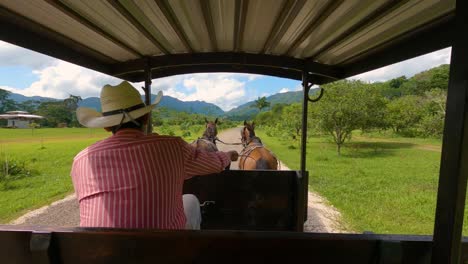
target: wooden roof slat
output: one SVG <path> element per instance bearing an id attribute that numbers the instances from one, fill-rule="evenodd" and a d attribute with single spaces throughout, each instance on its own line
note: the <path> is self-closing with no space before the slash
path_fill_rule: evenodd
<path id="1" fill-rule="evenodd" d="M 307 37 L 326 19 L 334 12 L 336 8 L 340 6 L 344 0 L 329 0 L 329 2 L 325 5 L 323 7 L 318 13 L 319 13 L 309 24 L 308 26 L 296 40 L 292 43 L 288 49 L 284 54 L 287 55 L 291 55 L 292 52 L 303 42 L 304 42 Z"/>
<path id="2" fill-rule="evenodd" d="M 0 0 L 0 7 L 10 11 L 8 20 L 13 21 L 10 25 L 15 28 L 27 29 L 34 37 L 46 39 L 54 49 L 46 49 L 43 41 L 25 42 L 26 35 L 7 33 L 0 39 L 87 67 L 109 73 L 107 66 L 112 65 L 110 73 L 122 78 L 139 76 L 141 82 L 144 78 L 139 73 L 145 68 L 133 54 L 161 57 L 153 62 L 166 63 L 167 73 L 179 63 L 186 65 L 228 64 L 233 63 L 237 69 L 245 63 L 244 73 L 251 69 L 253 73 L 264 72 L 264 68 L 271 68 L 275 75 L 288 75 L 290 71 L 304 70 L 329 80 L 360 73 L 400 61 L 394 58 L 410 58 L 451 44 L 451 36 L 444 36 L 444 40 L 426 39 L 427 43 L 420 42 L 421 48 L 394 50 L 404 38 L 418 38 L 420 30 L 431 30 L 438 25 L 431 22 L 442 18 L 455 9 L 454 0 L 441 0 L 432 2 L 407 0 L 413 8 L 411 12 L 406 12 L 404 0 L 379 0 L 369 12 L 352 21 L 334 21 L 333 15 L 348 10 L 360 10 L 361 2 L 338 0 L 284 0 L 273 8 L 275 17 L 267 17 L 270 13 L 262 12 L 262 4 L 269 4 L 263 0 L 238 0 L 234 2 L 209 0 L 188 1 L 172 0 L 112 0 L 75 5 L 72 0 L 40 0 L 29 9 L 24 2 L 13 0 Z M 372 38 L 385 37 L 380 43 L 366 41 L 360 34 L 392 15 L 396 21 L 400 13 L 405 15 L 404 19 L 422 22 L 413 26 L 409 24 L 372 28 Z M 341 27 L 342 31 L 322 39 L 312 34 L 331 23 L 352 23 Z M 285 59 L 294 56 L 299 59 L 303 68 L 298 69 Z M 84 32 L 102 40 L 93 42 L 82 37 L 73 37 Z M 257 35 L 254 30 L 260 26 L 269 30 Z M 265 63 L 264 58 L 273 58 L 281 63 Z M 193 71 L 190 67 L 182 67 L 176 72 Z M 315 46 L 304 47 L 309 41 L 313 37 Z M 70 49 L 77 51 L 73 57 L 67 54 Z M 56 15 L 47 17 L 47 10 Z M 268 57 L 266 53 L 274 53 L 273 57 Z M 391 53 L 392 57 L 386 56 L 384 52 Z M 323 63 L 331 63 L 328 69 Z M 67 22 L 66 27 L 62 25 L 63 20 Z M 233 52 L 241 55 L 232 57 Z M 97 65 L 89 65 L 92 60 Z M 180 54 L 188 55 L 181 59 Z M 145 17 L 138 17 L 141 12 Z M 20 21 L 28 20 L 29 24 Z M 93 3 L 97 5 L 93 10 Z"/>
<path id="3" fill-rule="evenodd" d="M 99 27 L 94 24 L 82 16 L 77 12 L 59 0 L 44 0 L 51 5 L 60 10 L 75 20 L 79 23 L 83 25 L 104 37 L 132 54 L 140 57 L 145 56 L 138 51 L 126 44 Z"/>
<path id="4" fill-rule="evenodd" d="M 16 45 L 30 49 L 50 56 L 57 57 L 63 60 L 83 66 L 87 67 L 94 70 L 109 74 L 109 69 L 108 65 L 117 63 L 118 61 L 100 52 L 83 45 L 57 32 L 36 23 L 35 22 L 1 6 L 0 7 L 0 39 Z"/>
<path id="5" fill-rule="evenodd" d="M 149 40 L 160 50 L 165 54 L 170 54 L 170 53 L 147 29 L 134 17 L 133 16 L 118 0 L 106 0 L 122 15 L 136 28 Z"/>
<path id="6" fill-rule="evenodd" d="M 179 38 L 184 45 L 187 50 L 191 53 L 193 52 L 193 49 L 187 36 L 183 30 L 181 24 L 178 19 L 167 0 L 154 0 L 157 5 L 161 10 L 165 17 L 169 22 Z"/>
<path id="7" fill-rule="evenodd" d="M 240 1 L 236 1 L 235 19 L 234 26 L 235 26 L 233 39 L 234 43 L 234 51 L 238 51 L 242 49 L 242 45 L 244 32 L 245 27 L 246 17 L 248 10 L 249 0 L 238 0 Z"/>
<path id="8" fill-rule="evenodd" d="M 322 54 L 325 53 L 343 41 L 350 36 L 364 28 L 390 13 L 405 3 L 410 0 L 392 0 L 387 2 L 375 10 L 370 14 L 354 25 L 347 30 L 342 33 L 332 41 L 325 45 L 310 56 L 310 58 L 314 58 L 318 57 Z"/>
<path id="9" fill-rule="evenodd" d="M 434 51 L 449 47 L 455 34 L 454 29 L 454 12 L 442 18 L 440 18 L 432 22 L 433 26 L 429 28 L 421 27 L 417 33 L 413 32 L 402 36 L 389 42 L 385 43 L 363 53 L 361 53 L 345 61 L 342 66 L 343 72 L 342 78 L 347 78 L 365 72 L 408 59 Z M 437 42 L 430 41 L 437 38 Z"/>
<path id="10" fill-rule="evenodd" d="M 262 53 L 270 52 L 271 48 L 274 47 L 284 33 L 290 26 L 296 16 L 303 7 L 306 1 L 304 0 L 287 0 L 282 7 L 282 11 L 279 15 L 266 41 L 262 50 Z"/>
<path id="11" fill-rule="evenodd" d="M 200 5 L 203 13 L 205 24 L 209 34 L 210 40 L 212 46 L 214 51 L 218 51 L 218 47 L 217 42 L 216 33 L 212 16 L 211 11 L 210 5 L 208 0 L 198 0 L 200 1 Z"/>

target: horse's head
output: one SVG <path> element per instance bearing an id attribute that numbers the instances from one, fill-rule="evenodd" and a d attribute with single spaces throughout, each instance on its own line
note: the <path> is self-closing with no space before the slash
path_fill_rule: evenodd
<path id="1" fill-rule="evenodd" d="M 205 123 L 206 123 L 205 127 L 206 127 L 205 131 L 203 135 L 203 138 L 205 138 L 215 143 L 215 141 L 217 134 L 217 128 L 218 118 L 216 118 L 214 122 L 212 121 L 208 121 L 205 117 Z"/>
<path id="2" fill-rule="evenodd" d="M 251 141 L 254 136 L 255 138 L 255 131 L 254 133 L 255 124 L 253 121 L 250 125 L 247 121 L 244 121 L 244 126 L 242 130 L 241 131 L 241 140 L 244 146 L 248 145 Z"/>

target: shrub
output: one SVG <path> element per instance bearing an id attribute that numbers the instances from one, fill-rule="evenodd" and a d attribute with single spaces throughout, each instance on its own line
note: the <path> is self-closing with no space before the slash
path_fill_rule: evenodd
<path id="1" fill-rule="evenodd" d="M 11 181 L 20 179 L 32 176 L 33 172 L 29 169 L 25 161 L 18 160 L 16 159 L 10 158 L 3 154 L 0 154 L 0 181 L 2 189 L 8 189 Z"/>

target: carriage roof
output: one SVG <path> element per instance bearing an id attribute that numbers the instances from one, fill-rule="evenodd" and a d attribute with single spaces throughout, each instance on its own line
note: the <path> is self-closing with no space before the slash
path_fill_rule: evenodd
<path id="1" fill-rule="evenodd" d="M 195 72 L 243 72 L 269 75 L 301 80 L 303 70 L 315 75 L 314 83 L 319 84 L 347 77 L 450 46 L 456 0 L 397 1 L 379 0 L 277 0 L 247 0 L 225 1 L 203 0 L 198 1 L 168 0 L 116 0 L 100 1 L 48 0 L 34 1 L 0 0 L 0 39 L 33 50 L 92 69 L 134 82 L 145 80 L 144 69 L 148 66 L 152 72 L 152 78 Z"/>

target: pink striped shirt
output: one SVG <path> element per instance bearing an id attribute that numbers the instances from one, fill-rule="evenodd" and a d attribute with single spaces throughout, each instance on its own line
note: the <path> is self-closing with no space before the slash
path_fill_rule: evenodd
<path id="1" fill-rule="evenodd" d="M 71 173 L 74 186 L 80 205 L 80 226 L 93 227 L 148 228 L 171 229 L 183 229 L 186 221 L 182 202 L 182 190 L 184 180 L 193 176 L 221 172 L 229 163 L 228 156 L 221 152 L 204 152 L 198 151 L 180 138 L 176 137 L 154 135 L 147 135 L 135 129 L 122 129 L 112 136 L 96 143 L 83 150 L 75 157 Z"/>

